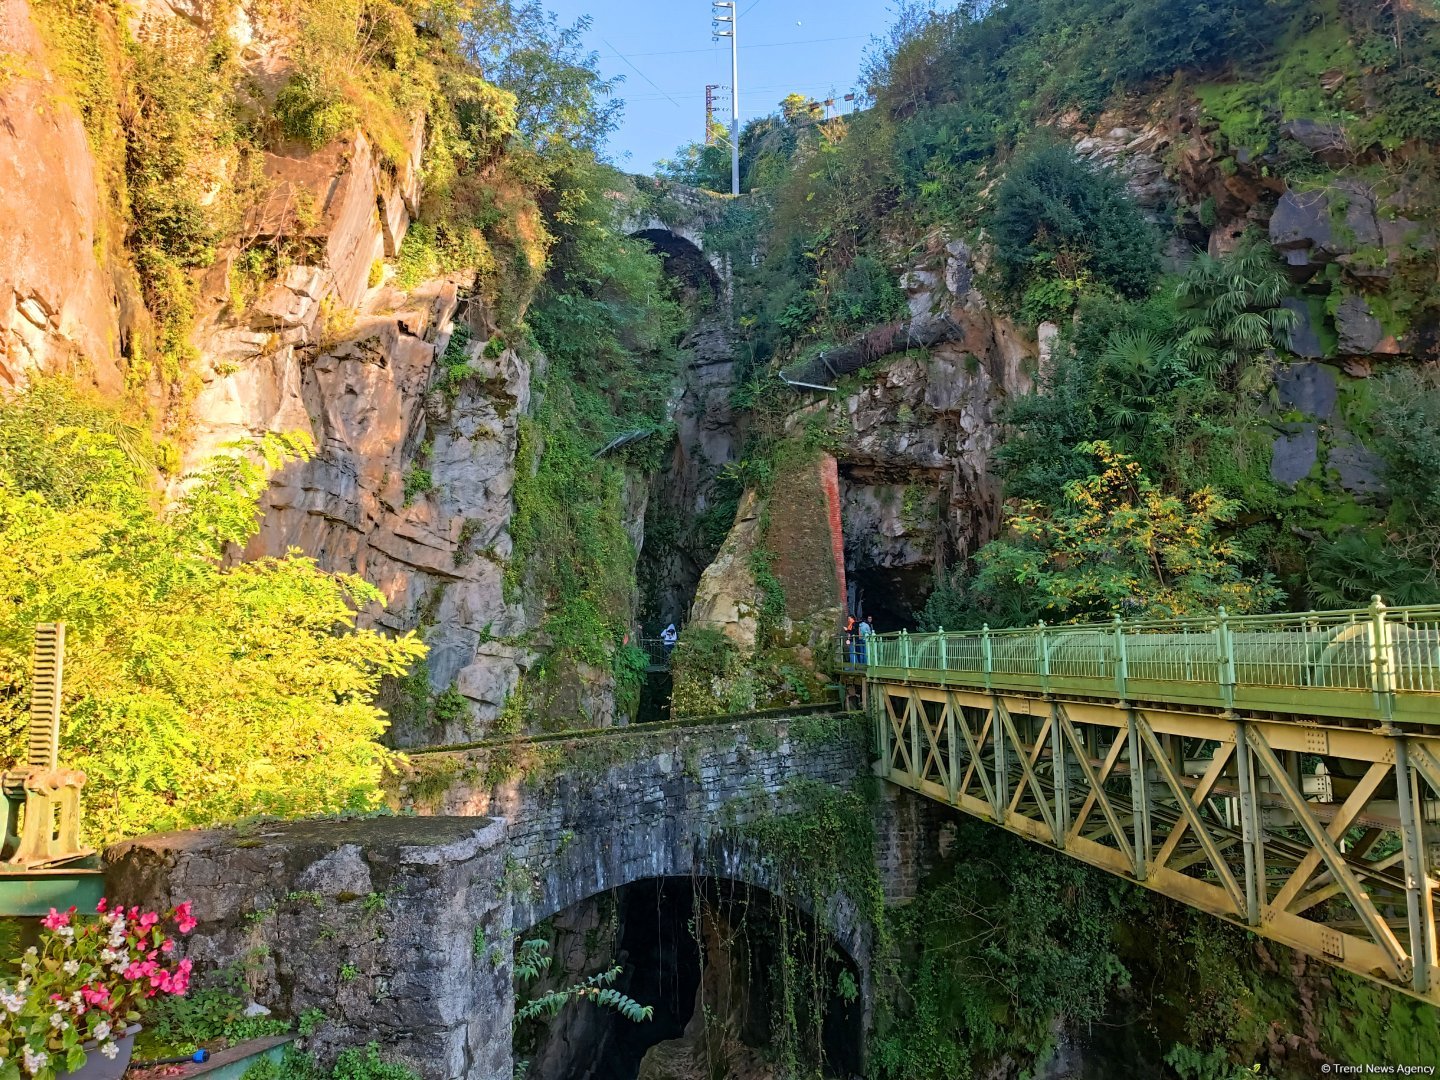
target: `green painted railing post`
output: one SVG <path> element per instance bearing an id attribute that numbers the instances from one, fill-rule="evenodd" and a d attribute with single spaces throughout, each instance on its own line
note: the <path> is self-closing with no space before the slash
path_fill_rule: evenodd
<path id="1" fill-rule="evenodd" d="M 1216 628 L 1218 658 L 1218 679 L 1221 696 L 1227 710 L 1233 710 L 1235 697 L 1236 673 L 1233 636 L 1229 625 L 1227 612 L 1223 606 L 1218 609 Z"/>
<path id="2" fill-rule="evenodd" d="M 1124 633 L 1124 624 L 1117 613 L 1114 618 L 1115 680 L 1119 699 L 1122 703 L 1128 701 L 1127 684 L 1128 677 Z"/>
<path id="3" fill-rule="evenodd" d="M 943 626 L 938 628 L 938 664 L 939 670 L 943 672 L 948 670 L 946 637 Z"/>
<path id="4" fill-rule="evenodd" d="M 1042 619 L 1038 624 L 1039 644 L 1039 672 L 1042 690 L 1046 695 L 1050 695 L 1050 665 L 1049 642 L 1045 624 Z"/>
<path id="5" fill-rule="evenodd" d="M 1374 701 L 1380 719 L 1388 725 L 1393 719 L 1396 665 L 1394 649 L 1385 605 L 1380 595 L 1376 594 L 1372 598 L 1370 613 L 1371 676 Z"/>
<path id="6" fill-rule="evenodd" d="M 911 654 L 909 638 L 907 630 L 901 630 L 901 639 L 902 665 L 908 675 L 911 665 Z"/>
<path id="7" fill-rule="evenodd" d="M 987 690 L 992 689 L 993 658 L 992 643 L 990 629 L 987 623 L 982 626 L 982 649 L 984 684 Z"/>

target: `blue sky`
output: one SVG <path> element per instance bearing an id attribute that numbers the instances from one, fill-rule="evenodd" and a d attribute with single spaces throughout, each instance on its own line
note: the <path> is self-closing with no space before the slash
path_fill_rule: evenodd
<path id="1" fill-rule="evenodd" d="M 709 0 L 545 0 L 548 7 L 567 23 L 586 13 L 594 17 L 588 43 L 599 54 L 604 75 L 624 74 L 620 95 L 628 102 L 623 127 L 612 139 L 612 157 L 628 171 L 648 173 L 657 160 L 671 156 L 677 146 L 703 137 L 705 83 L 730 83 L 729 41 L 712 43 Z M 814 98 L 839 97 L 855 88 L 863 54 L 871 37 L 886 30 L 893 19 L 886 0 L 740 0 L 741 121 L 774 112 L 780 100 L 791 90 Z M 728 90 L 717 91 L 717 116 L 728 124 L 730 106 Z"/>

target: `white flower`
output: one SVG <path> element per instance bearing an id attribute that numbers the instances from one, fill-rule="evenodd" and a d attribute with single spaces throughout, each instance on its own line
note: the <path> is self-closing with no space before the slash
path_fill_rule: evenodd
<path id="1" fill-rule="evenodd" d="M 16 985 L 16 991 L 20 993 L 27 993 L 30 987 L 30 978 L 22 978 Z"/>
<path id="2" fill-rule="evenodd" d="M 117 950 L 108 947 L 101 950 L 100 955 L 100 960 L 102 964 L 109 964 L 115 962 L 119 954 Z"/>
<path id="3" fill-rule="evenodd" d="M 100 1046 L 100 1052 L 107 1058 L 112 1060 L 117 1056 L 119 1048 L 115 1042 L 111 1041 L 107 1041 Z"/>
<path id="4" fill-rule="evenodd" d="M 61 1012 L 57 1011 L 50 1016 L 50 1026 L 57 1031 L 63 1031 L 68 1027 L 68 1023 L 65 1019 Z"/>
<path id="5" fill-rule="evenodd" d="M 65 962 L 63 966 L 64 972 L 68 975 L 74 976 L 79 972 L 80 965 L 78 960 L 72 959 Z"/>
<path id="6" fill-rule="evenodd" d="M 74 928 L 68 925 L 59 927 L 56 931 L 57 935 L 62 938 L 68 940 L 73 939 L 74 935 Z"/>
<path id="7" fill-rule="evenodd" d="M 9 1012 L 13 1014 L 21 1011 L 26 1001 L 26 995 L 22 992 L 14 992 L 0 989 L 0 1004 Z"/>
<path id="8" fill-rule="evenodd" d="M 107 1040 L 111 1032 L 111 1027 L 108 1021 L 103 1020 L 97 1024 L 91 1033 L 92 1037 L 99 1041 Z"/>
<path id="9" fill-rule="evenodd" d="M 35 1051 L 27 1045 L 23 1049 L 24 1065 L 27 1072 L 33 1075 L 45 1068 L 49 1061 L 49 1055 L 43 1051 Z"/>

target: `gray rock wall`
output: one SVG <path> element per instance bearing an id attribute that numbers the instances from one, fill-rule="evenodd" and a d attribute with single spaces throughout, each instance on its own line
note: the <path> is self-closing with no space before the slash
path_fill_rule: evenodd
<path id="1" fill-rule="evenodd" d="M 865 1002 L 870 1003 L 870 928 L 852 897 L 831 895 L 818 913 L 780 867 L 742 833 L 745 821 L 795 810 L 792 782 L 802 779 L 848 788 L 869 771 L 862 721 L 856 719 L 835 737 L 818 734 L 816 723 L 768 717 L 720 724 L 634 729 L 420 756 L 400 795 L 414 815 L 351 821 L 295 822 L 155 836 L 127 842 L 109 851 L 108 894 L 125 903 L 161 907 L 191 899 L 200 924 L 186 947 L 206 983 L 240 977 L 255 1001 L 289 1017 L 317 1008 L 327 1017 L 306 1047 L 326 1060 L 345 1046 L 377 1041 L 385 1054 L 436 1080 L 511 1080 L 510 1031 L 514 1008 L 512 951 L 515 934 L 597 895 L 647 878 L 703 875 L 762 888 L 820 917 L 865 976 Z M 874 807 L 878 863 L 888 898 L 912 897 L 936 832 L 906 793 L 889 793 Z"/>
<path id="2" fill-rule="evenodd" d="M 203 984 L 241 978 L 255 1001 L 291 1018 L 319 1009 L 326 1017 L 306 1046 L 325 1061 L 347 1046 L 379 1042 L 389 1059 L 401 1061 L 429 1079 L 511 1080 L 509 1025 L 513 1012 L 510 896 L 502 885 L 506 852 L 503 823 L 482 818 L 392 818 L 351 821 L 295 822 L 147 837 L 119 845 L 109 852 L 108 894 L 124 903 L 163 908 L 188 899 L 200 924 L 185 945 Z"/>

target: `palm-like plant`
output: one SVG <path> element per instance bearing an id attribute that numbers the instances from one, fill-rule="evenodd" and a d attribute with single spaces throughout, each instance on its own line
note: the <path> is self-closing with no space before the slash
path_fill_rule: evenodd
<path id="1" fill-rule="evenodd" d="M 1234 252 L 1218 259 L 1206 254 L 1198 256 L 1176 289 L 1182 335 L 1176 345 L 1176 353 L 1194 373 L 1219 382 L 1233 383 L 1243 368 L 1261 351 L 1282 345 L 1296 322 L 1296 313 L 1281 306 L 1289 282 L 1270 245 L 1257 233 L 1247 232 Z"/>
<path id="2" fill-rule="evenodd" d="M 1136 436 L 1143 432 L 1159 398 L 1172 384 L 1173 352 L 1159 334 L 1147 329 L 1123 329 L 1111 334 L 1099 359 L 1097 373 L 1108 391 L 1098 403 L 1106 430 Z"/>

